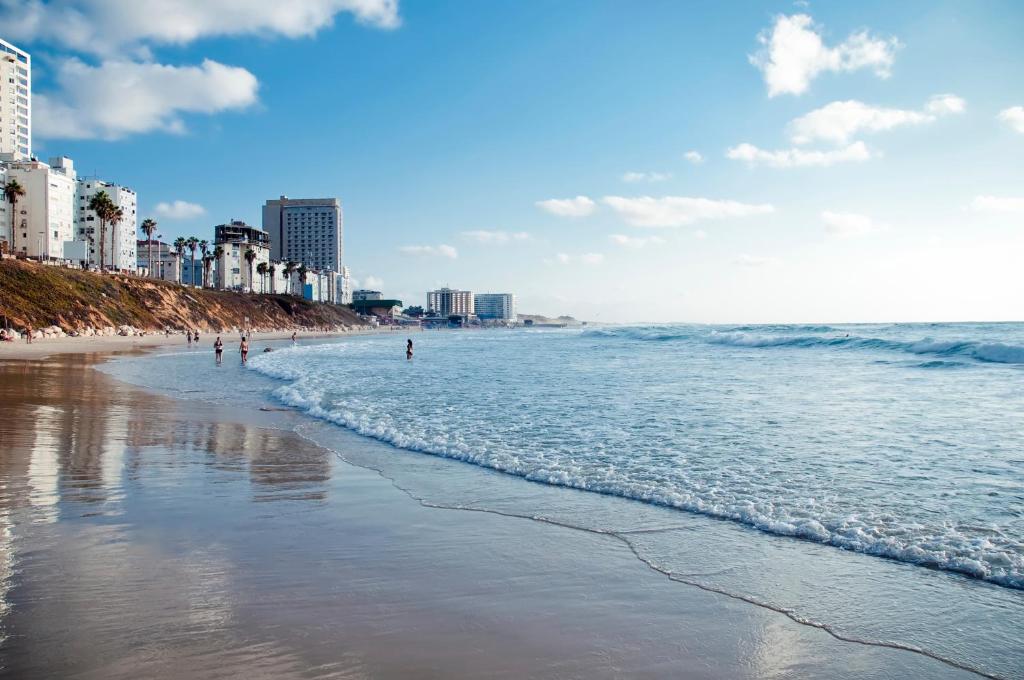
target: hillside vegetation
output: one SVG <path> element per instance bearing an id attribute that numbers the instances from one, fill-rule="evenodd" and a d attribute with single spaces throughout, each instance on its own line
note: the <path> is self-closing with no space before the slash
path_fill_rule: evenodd
<path id="1" fill-rule="evenodd" d="M 235 328 L 274 329 L 352 326 L 362 326 L 362 322 L 348 307 L 312 302 L 290 295 L 256 295 L 191 288 L 172 283 L 130 276 L 102 274 L 42 265 L 36 263 L 6 259 L 0 262 L 0 317 L 5 317 L 10 326 L 20 329 L 30 324 L 35 328 L 55 325 L 67 332 L 96 328 L 127 326 L 145 330 L 193 328 L 209 332 Z"/>

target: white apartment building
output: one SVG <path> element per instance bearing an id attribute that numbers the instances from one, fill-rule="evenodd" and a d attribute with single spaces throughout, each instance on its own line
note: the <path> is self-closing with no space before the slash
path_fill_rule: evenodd
<path id="1" fill-rule="evenodd" d="M 292 199 L 283 196 L 265 202 L 262 213 L 262 227 L 270 235 L 271 258 L 276 261 L 292 261 L 304 263 L 309 269 L 342 273 L 343 249 L 343 215 L 340 201 L 336 198 L 304 199 Z"/>
<path id="2" fill-rule="evenodd" d="M 64 157 L 52 158 L 49 165 L 40 161 L 20 161 L 8 163 L 6 170 L 7 180 L 15 180 L 25 189 L 25 194 L 16 203 L 16 214 L 11 214 L 10 204 L 4 205 L 9 224 L 13 219 L 13 234 L 10 229 L 6 235 L 11 238 L 10 252 L 22 253 L 30 257 L 40 257 L 44 259 L 64 259 L 64 244 L 75 239 L 76 176 L 72 160 Z"/>
<path id="3" fill-rule="evenodd" d="M 481 319 L 508 321 L 513 321 L 517 320 L 516 295 L 507 293 L 484 293 L 474 295 L 475 314 Z"/>
<path id="4" fill-rule="evenodd" d="M 83 178 L 78 180 L 76 240 L 88 241 L 89 265 L 99 267 L 104 265 L 111 269 L 119 271 L 135 271 L 137 267 L 137 194 L 129 188 L 93 178 Z M 103 249 L 104 262 L 100 263 L 100 222 L 94 211 L 88 208 L 90 200 L 101 191 L 106 192 L 115 205 L 121 208 L 124 217 L 116 224 L 107 224 L 105 233 Z"/>
<path id="5" fill-rule="evenodd" d="M 29 54 L 0 38 L 0 160 L 17 161 L 26 161 L 31 159 L 31 58 Z"/>
<path id="6" fill-rule="evenodd" d="M 351 304 L 353 300 L 351 273 L 348 266 L 342 266 L 340 273 L 336 276 L 335 297 L 334 302 L 338 304 Z"/>
<path id="7" fill-rule="evenodd" d="M 222 289 L 258 293 L 271 291 L 269 276 L 262 278 L 256 270 L 260 263 L 270 264 L 270 238 L 266 231 L 248 225 L 243 221 L 233 220 L 228 223 L 215 226 L 214 248 L 220 246 L 224 252 L 216 263 L 215 286 Z M 245 258 L 245 253 L 251 249 L 256 253 L 256 258 L 252 261 L 251 278 L 249 264 Z"/>
<path id="8" fill-rule="evenodd" d="M 449 316 L 453 315 L 470 316 L 475 314 L 474 297 L 473 292 L 452 289 L 444 287 L 437 290 L 427 292 L 427 310 L 442 316 Z"/>
<path id="9" fill-rule="evenodd" d="M 363 289 L 353 291 L 353 301 L 359 301 L 382 300 L 384 295 L 379 291 Z"/>

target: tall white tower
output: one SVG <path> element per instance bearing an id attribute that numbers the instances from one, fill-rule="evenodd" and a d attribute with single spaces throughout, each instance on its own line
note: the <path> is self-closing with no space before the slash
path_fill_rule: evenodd
<path id="1" fill-rule="evenodd" d="M 1 39 L 0 40 L 0 160 L 27 160 L 31 158 L 31 58 L 28 53 Z"/>

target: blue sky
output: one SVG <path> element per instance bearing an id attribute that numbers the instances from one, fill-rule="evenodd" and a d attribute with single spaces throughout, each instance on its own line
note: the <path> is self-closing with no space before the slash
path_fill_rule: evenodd
<path id="1" fill-rule="evenodd" d="M 521 311 L 612 321 L 661 320 L 723 322 L 1022 319 L 1024 308 L 1024 7 L 1015 2 L 810 3 L 394 2 L 387 0 L 304 0 L 239 10 L 231 0 L 193 0 L 136 8 L 128 1 L 0 2 L 0 35 L 33 52 L 37 156 L 70 155 L 80 170 L 137 188 L 142 216 L 156 214 L 165 237 L 212 234 L 212 225 L 234 218 L 258 224 L 262 200 L 279 196 L 340 196 L 345 209 L 346 259 L 357 279 L 416 304 L 435 285 L 518 293 Z"/>

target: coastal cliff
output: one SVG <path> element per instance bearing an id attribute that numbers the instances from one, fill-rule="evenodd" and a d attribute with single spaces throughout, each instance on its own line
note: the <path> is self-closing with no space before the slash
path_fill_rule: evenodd
<path id="1" fill-rule="evenodd" d="M 90 329 L 118 328 L 124 326 L 147 331 L 192 328 L 205 331 L 217 331 L 235 328 L 269 329 L 358 327 L 364 324 L 348 307 L 312 302 L 290 295 L 257 295 L 193 288 L 168 282 L 124 275 L 102 274 L 7 259 L 0 261 L 0 326 L 6 325 L 21 330 L 28 324 L 36 328 L 58 326 L 66 333 L 77 333 Z"/>

